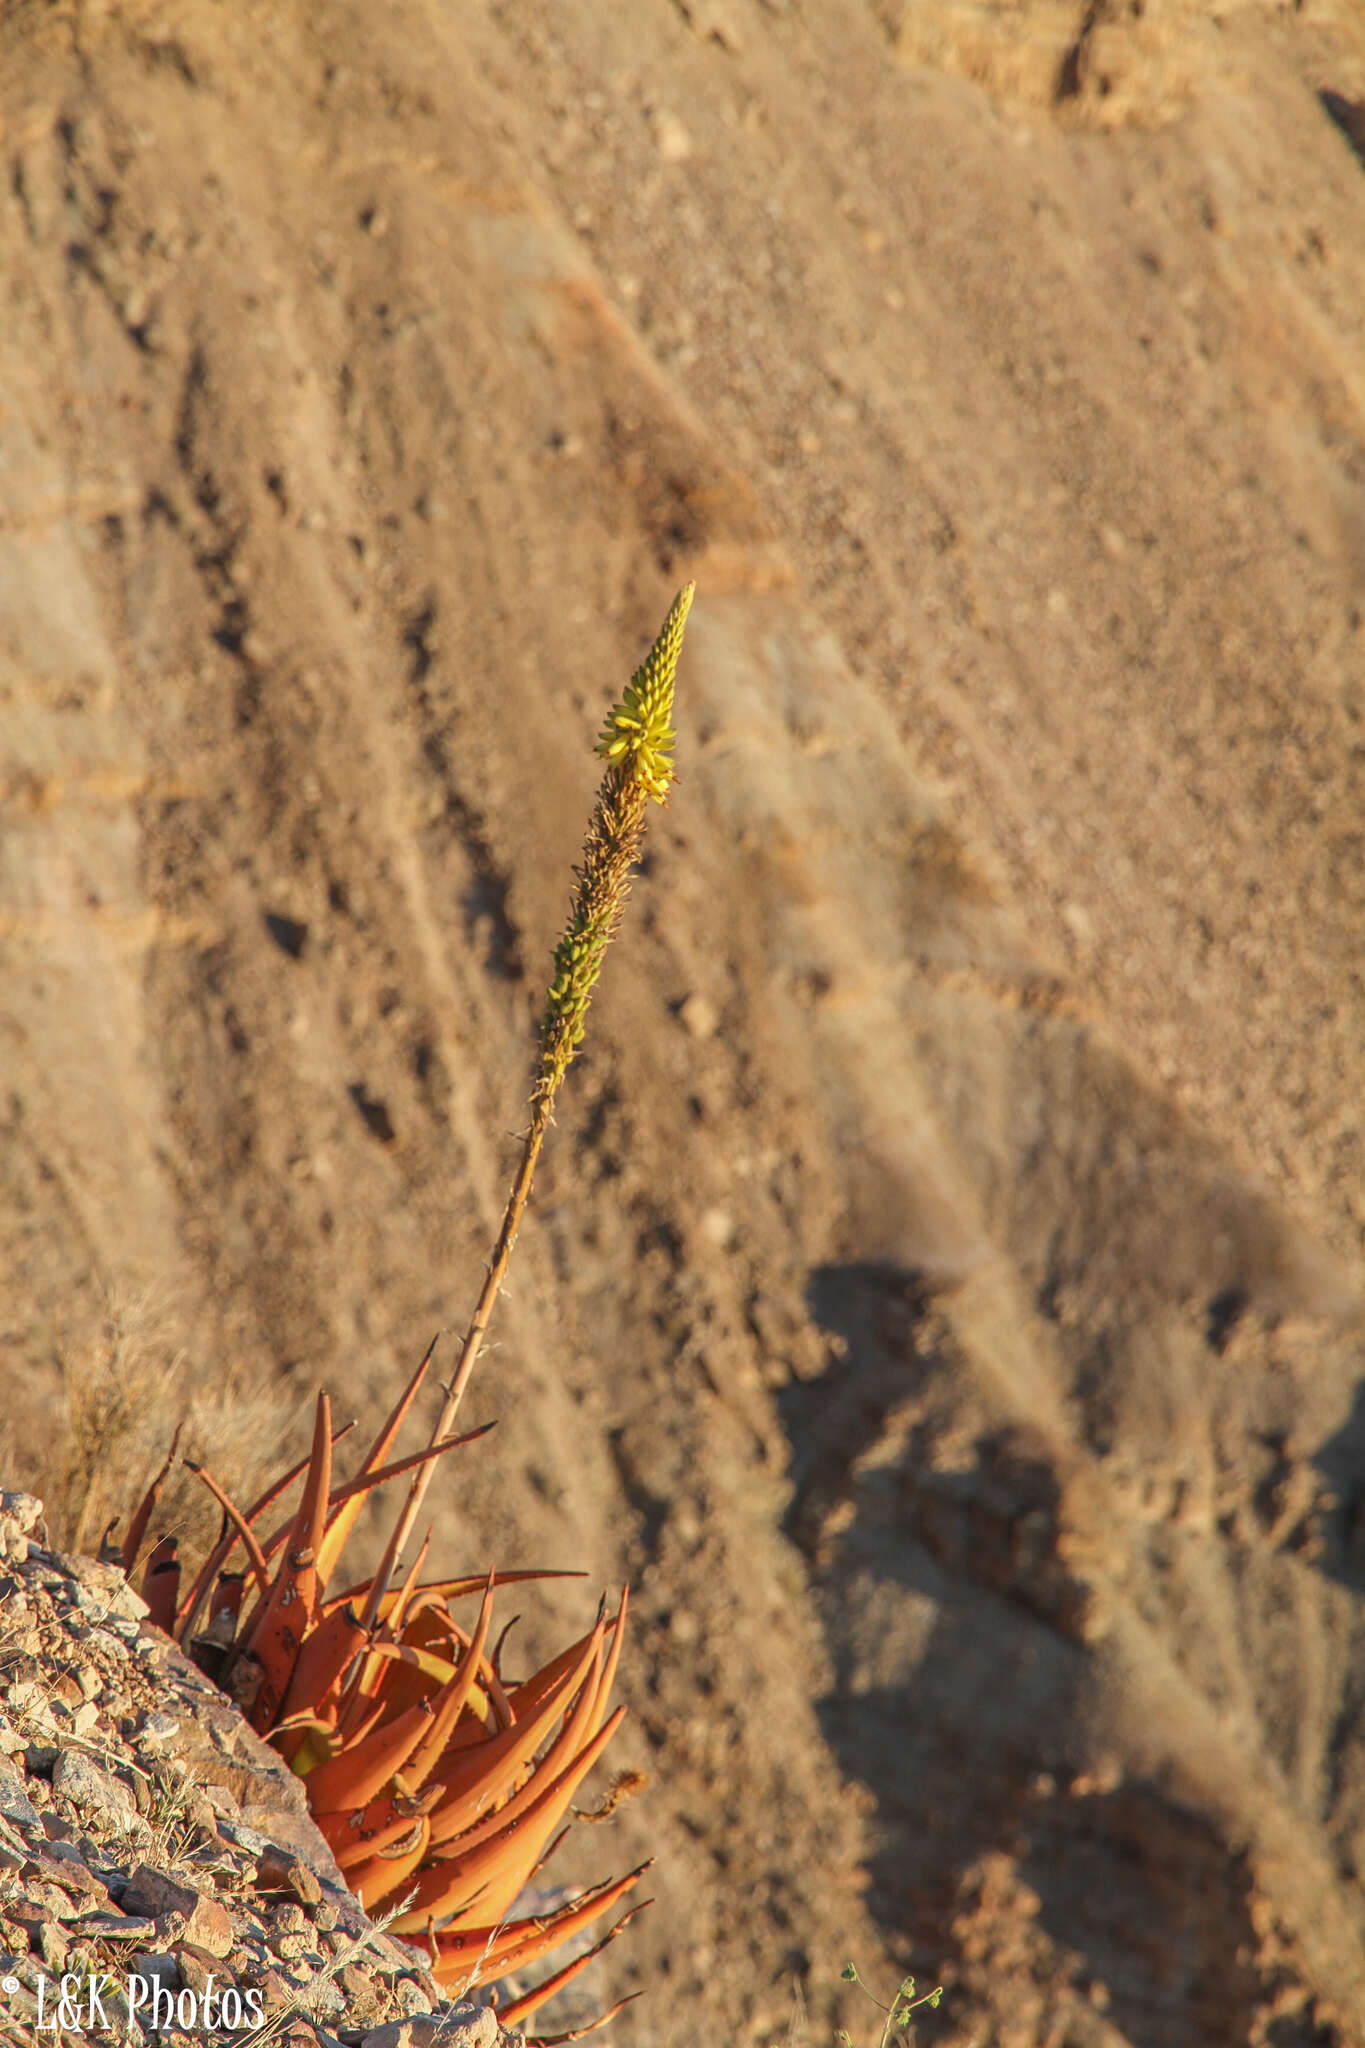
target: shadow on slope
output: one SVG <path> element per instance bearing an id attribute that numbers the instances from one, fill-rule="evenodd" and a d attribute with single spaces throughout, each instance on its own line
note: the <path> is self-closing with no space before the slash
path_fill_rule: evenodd
<path id="1" fill-rule="evenodd" d="M 875 1799 L 868 1905 L 920 1980 L 944 1978 L 989 2001 L 994 1984 L 1031 1984 L 1050 2013 L 1066 2012 L 1067 2040 L 1181 2048 L 1256 2041 L 1291 2048 L 1344 2040 L 1298 1968 L 1277 1962 L 1255 1860 L 1217 1812 L 1203 1810 L 1170 1773 L 1145 1767 L 1103 1723 L 1097 1647 L 1106 1634 L 1109 1588 L 1077 1541 L 1077 1453 L 1063 1439 L 983 1409 L 946 1295 L 922 1274 L 877 1262 L 824 1266 L 811 1277 L 807 1301 L 843 1361 L 818 1381 L 791 1384 L 778 1399 L 792 1448 L 793 1495 L 786 1530 L 811 1562 L 836 1678 L 820 1709 L 821 1725 L 843 1771 Z M 1359 1472 L 1365 1404 L 1361 1400 L 1324 1469 Z M 1116 1552 L 1139 1535 L 1116 1528 Z"/>

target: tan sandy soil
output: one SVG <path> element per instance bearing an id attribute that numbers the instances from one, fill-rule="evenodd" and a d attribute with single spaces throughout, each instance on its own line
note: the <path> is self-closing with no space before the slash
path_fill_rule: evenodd
<path id="1" fill-rule="evenodd" d="M 700 584 L 683 663 L 680 771 L 575 1073 L 470 1411 L 502 1426 L 432 1491 L 452 1560 L 581 1564 L 591 1586 L 527 1605 L 528 1637 L 576 1629 L 601 1585 L 629 1575 L 638 1609 L 619 1762 L 649 1768 L 649 1793 L 564 1856 L 566 1880 L 656 1854 L 655 1905 L 569 2016 L 646 1985 L 614 2036 L 626 2048 L 786 2039 L 797 1985 L 825 2043 L 844 1958 L 947 1985 L 922 2040 L 1035 2048 L 1294 2048 L 1365 2040 L 1362 1318 L 1365 844 L 1365 177 L 1365 20 L 1353 5 L 745 0 L 16 5 L 0 13 L 0 933 L 4 946 L 0 1329 L 14 1453 L 43 1461 L 68 1359 L 115 1305 L 160 1299 L 164 1418 L 284 1391 L 301 1433 L 314 1384 L 367 1411 L 470 1305 L 512 1161 L 539 998 L 591 792 L 597 724 L 686 575 Z"/>

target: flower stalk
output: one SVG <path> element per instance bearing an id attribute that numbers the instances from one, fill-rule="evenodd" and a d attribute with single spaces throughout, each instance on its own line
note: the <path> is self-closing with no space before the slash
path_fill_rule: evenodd
<path id="1" fill-rule="evenodd" d="M 640 852 L 649 803 L 663 804 L 676 775 L 671 751 L 677 737 L 671 724 L 676 673 L 695 585 L 689 581 L 678 594 L 647 657 L 608 718 L 596 750 L 607 763 L 586 837 L 567 924 L 555 951 L 552 978 L 540 1027 L 539 1051 L 532 1091 L 532 1116 L 487 1272 L 431 1442 L 433 1446 L 448 1435 L 483 1344 L 529 1195 L 557 1093 L 584 1037 L 588 1007 L 609 946 L 619 929 L 629 891 L 630 871 Z M 411 1535 L 433 1469 L 430 1464 L 419 1467 L 388 1551 L 395 1565 Z M 382 1572 L 371 1589 L 370 1605 L 376 1613 L 388 1585 Z"/>

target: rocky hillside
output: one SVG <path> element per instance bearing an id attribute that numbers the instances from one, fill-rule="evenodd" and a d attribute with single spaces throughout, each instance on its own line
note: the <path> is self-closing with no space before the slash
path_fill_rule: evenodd
<path id="1" fill-rule="evenodd" d="M 575 1632 L 600 1587 L 630 1578 L 636 1618 L 621 1755 L 651 1786 L 564 1862 L 565 1882 L 656 1857 L 656 1907 L 602 1964 L 623 2048 L 729 2041 L 828 2040 L 841 1963 L 945 1984 L 923 2041 L 1087 2048 L 1344 2048 L 1365 2036 L 1362 1317 L 1365 847 L 1365 22 L 1350 2 L 693 0 L 246 4 L 22 0 L 0 12 L 0 1044 L 0 1321 L 10 1472 L 37 1481 L 103 1324 L 154 1316 L 155 1369 L 131 1405 L 140 1437 L 85 1464 L 135 1494 L 179 1414 L 302 1438 L 314 1385 L 371 1414 L 437 1330 L 467 1316 L 513 1161 L 534 1021 L 592 789 L 597 725 L 685 577 L 697 578 L 680 699 L 680 769 L 563 1111 L 469 1411 L 501 1427 L 431 1489 L 444 1568 L 574 1563 L 589 1585 L 526 1603 L 527 1651 Z"/>
<path id="2" fill-rule="evenodd" d="M 147 1616 L 147 1607 L 115 1566 L 48 1550 L 40 1500 L 0 1492 L 0 2003 L 0 2042 L 30 2048 L 43 2039 L 133 2043 L 243 2038 L 303 2048 L 514 2048 L 491 2008 L 443 2000 L 419 1952 L 375 1929 L 359 1908 L 307 1811 L 302 1785 Z"/>

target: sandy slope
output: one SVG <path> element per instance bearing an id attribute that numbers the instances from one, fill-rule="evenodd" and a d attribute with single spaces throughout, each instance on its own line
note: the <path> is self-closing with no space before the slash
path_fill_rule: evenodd
<path id="1" fill-rule="evenodd" d="M 596 722 L 686 574 L 701 587 L 686 651 L 681 770 L 561 1124 L 474 1407 L 503 1418 L 493 1455 L 443 1482 L 443 1539 L 469 1559 L 573 1561 L 640 1596 L 623 1761 L 649 1765 L 652 1790 L 564 1870 L 613 1869 L 652 1847 L 660 1905 L 603 1969 L 614 1990 L 651 1984 L 616 2036 L 634 2045 L 782 2037 L 797 1978 L 821 2023 L 841 1961 L 883 1947 L 950 1990 L 925 2039 L 1167 2048 L 1365 2038 L 1361 1335 L 1365 657 L 1365 171 L 1318 95 L 1365 100 L 1365 35 L 1352 8 L 862 5 L 845 0 L 270 7 L 11 6 L 0 23 L 0 677 L 5 1377 L 15 1415 L 42 1418 L 58 1355 L 98 1320 L 103 1292 L 173 1287 L 186 1392 L 225 1372 L 369 1401 L 466 1310 L 509 1167 L 532 1023 L 590 792 Z M 566 1595 L 527 1615 L 565 1630 Z"/>

